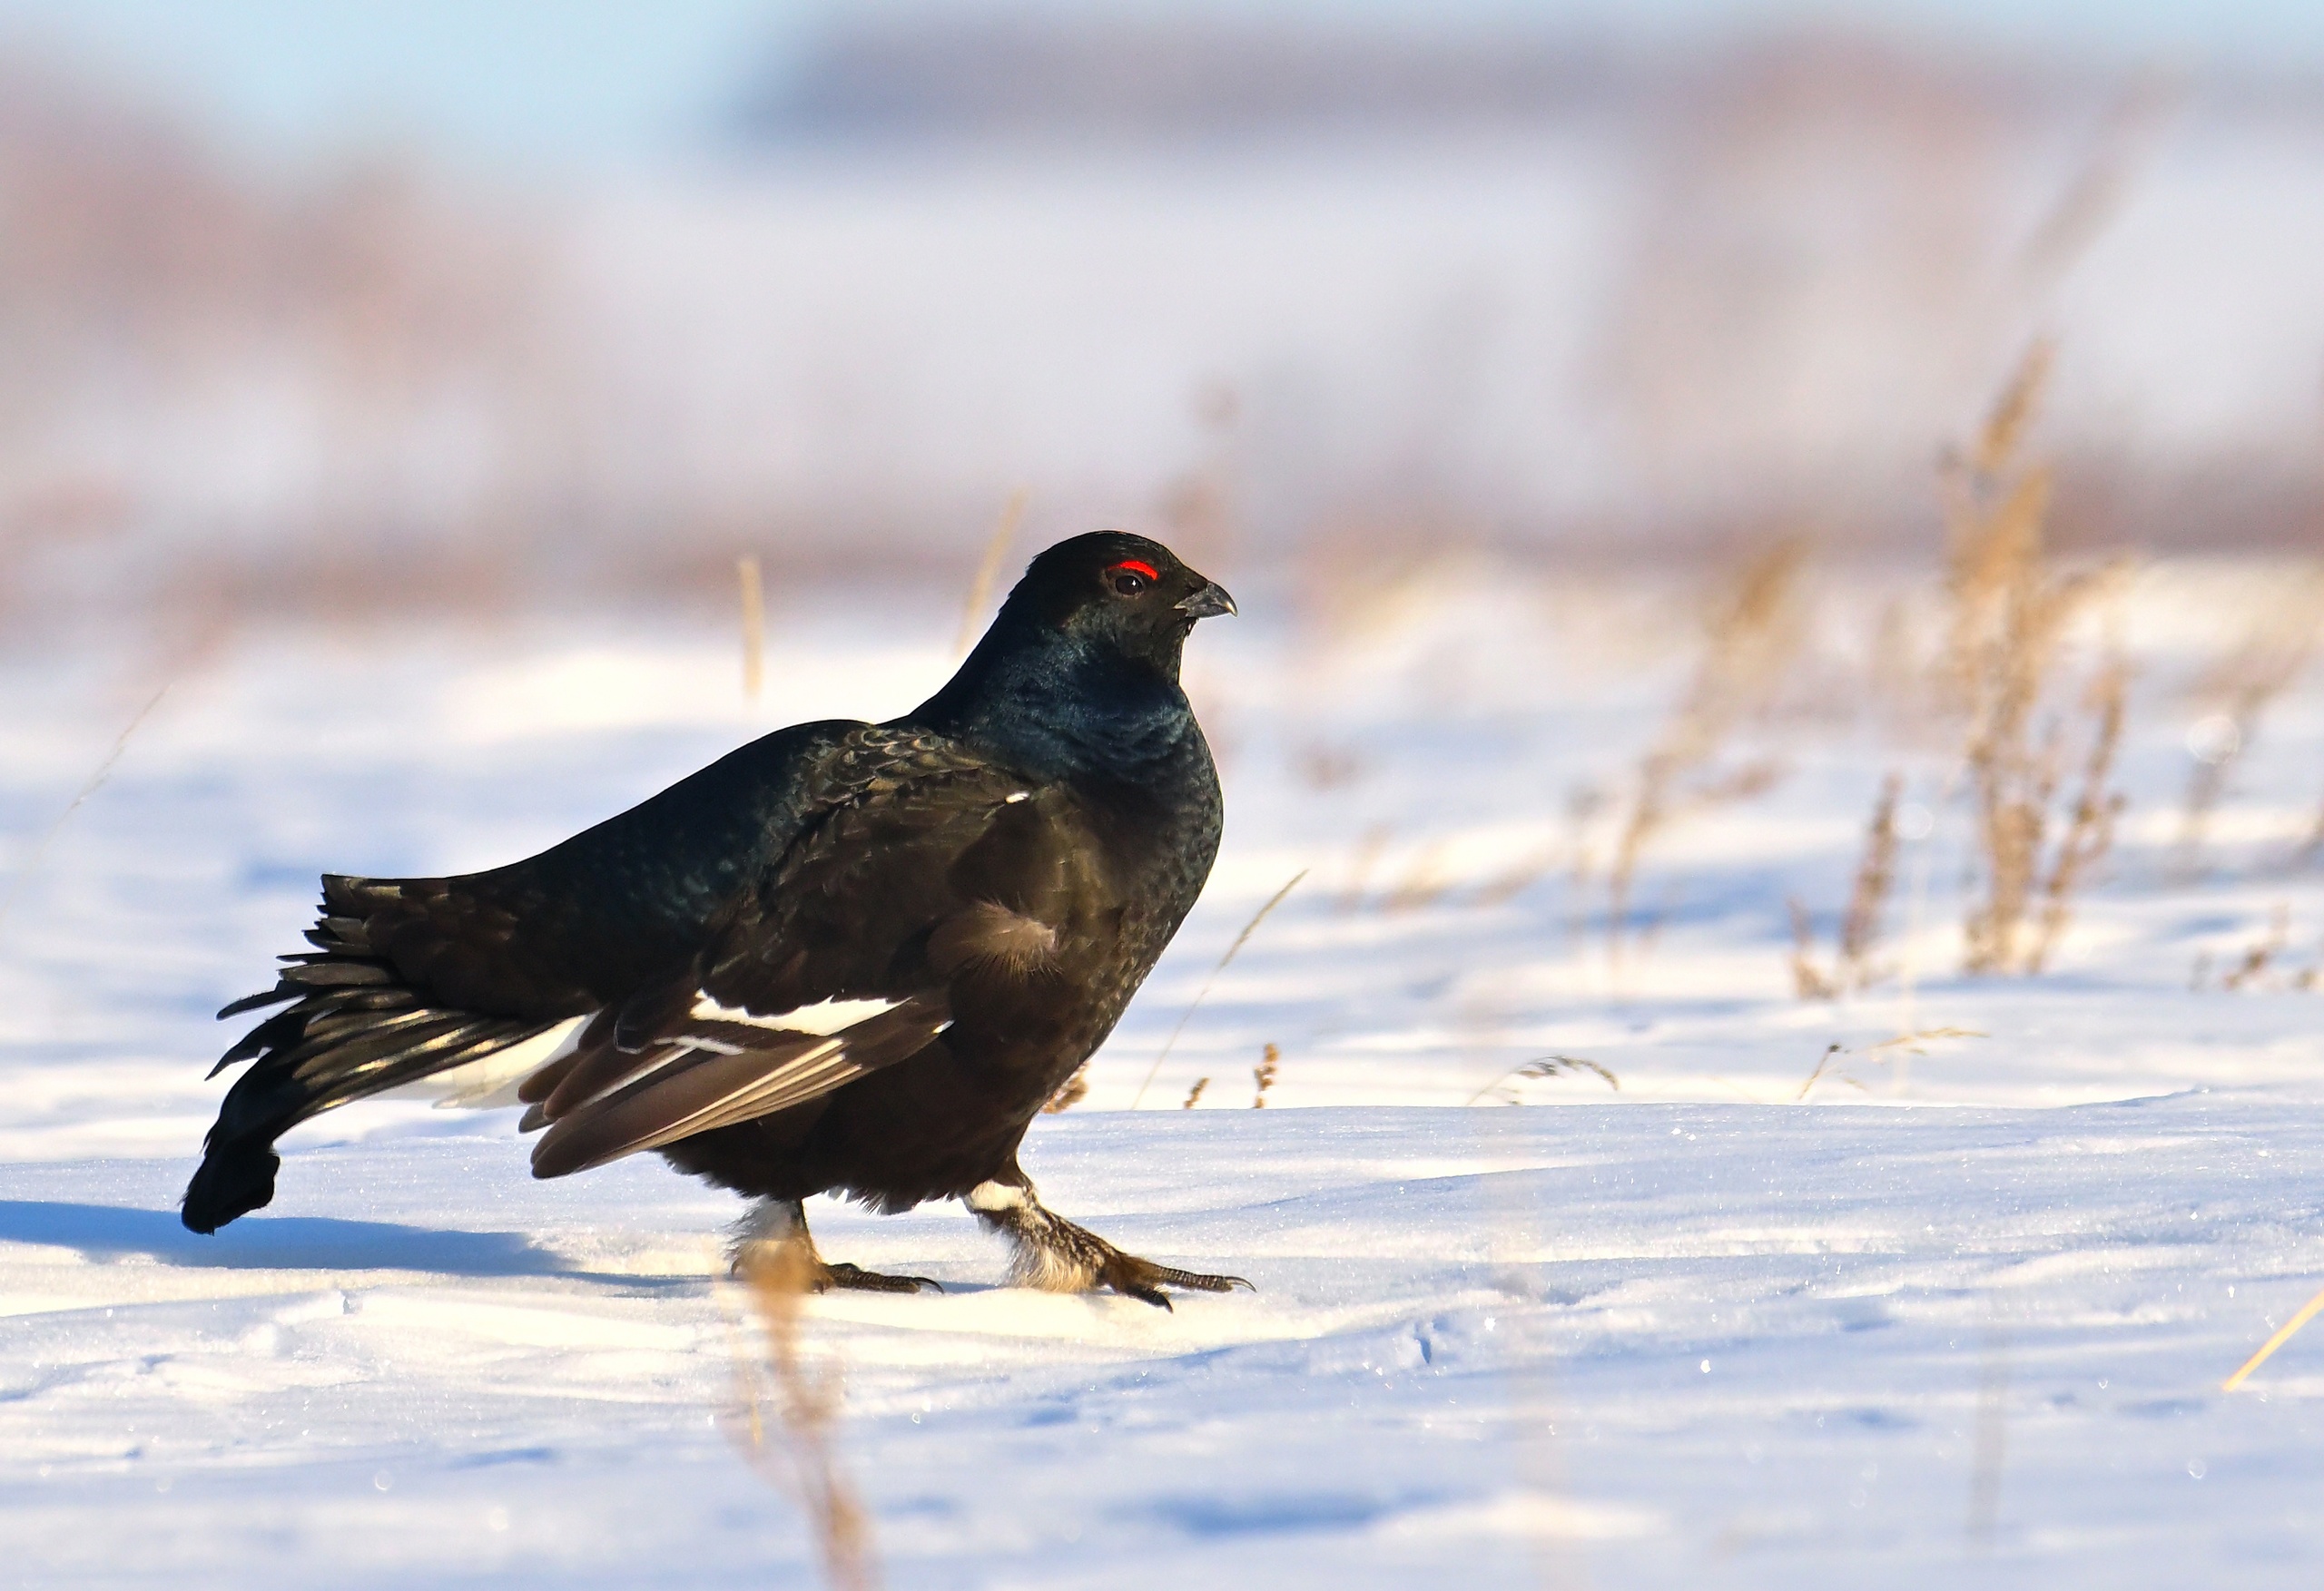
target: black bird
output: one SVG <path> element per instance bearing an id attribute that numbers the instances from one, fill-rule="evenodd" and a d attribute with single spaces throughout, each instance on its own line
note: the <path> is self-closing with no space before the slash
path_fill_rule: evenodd
<path id="1" fill-rule="evenodd" d="M 1236 611 L 1228 594 L 1148 538 L 1105 531 L 1066 540 L 1036 557 L 979 644 L 943 688 L 912 712 L 881 724 L 819 721 L 768 734 L 635 807 L 523 862 L 469 876 L 400 880 L 325 875 L 320 916 L 271 990 L 228 1006 L 221 1017 L 280 1004 L 218 1064 L 252 1063 L 229 1089 L 182 1206 L 184 1224 L 204 1233 L 271 1201 L 281 1133 L 328 1108 L 442 1073 L 470 1095 L 525 1102 L 535 1176 L 562 1176 L 651 1148 L 684 1172 L 761 1201 L 739 1241 L 806 1242 L 803 1198 L 834 1192 L 891 1213 L 955 1196 L 1014 1244 L 1012 1280 L 1063 1291 L 1104 1286 L 1167 1308 L 1163 1286 L 1224 1291 L 1240 1279 L 1182 1272 L 1129 1255 L 1042 1207 L 1016 1153 L 1032 1118 L 1107 1036 L 1201 890 L 1219 844 L 1223 803 L 1208 749 L 1177 681 L 1183 646 L 1197 619 Z M 906 1291 L 924 1283 L 814 1259 L 814 1284 Z"/>

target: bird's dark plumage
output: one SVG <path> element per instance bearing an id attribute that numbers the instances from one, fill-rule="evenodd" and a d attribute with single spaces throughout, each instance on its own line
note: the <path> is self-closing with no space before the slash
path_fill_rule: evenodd
<path id="1" fill-rule="evenodd" d="M 534 1174 L 562 1176 L 645 1148 L 787 1215 L 801 1242 L 797 1201 L 834 1191 L 891 1211 L 956 1196 L 1017 1242 L 1019 1277 L 1051 1286 L 1111 1285 L 1158 1303 L 1160 1287 L 1227 1284 L 1137 1260 L 1040 1208 L 1015 1155 L 1031 1117 L 1108 1034 L 1201 889 L 1218 845 L 1222 806 L 1209 753 L 1177 678 L 1183 643 L 1198 618 L 1234 610 L 1226 594 L 1151 540 L 1110 531 L 1073 538 L 1039 555 L 955 677 L 915 712 L 884 724 L 819 722 L 769 734 L 635 808 L 524 862 L 464 878 L 390 880 L 325 876 L 321 916 L 274 987 L 221 1014 L 276 1007 L 219 1064 L 251 1063 L 228 1092 L 183 1204 L 185 1224 L 206 1233 L 271 1200 L 281 1134 L 330 1106 L 438 1075 L 484 1094 L 512 1083 L 535 1129 Z M 842 1285 L 894 1283 L 837 1265 L 824 1274 Z"/>

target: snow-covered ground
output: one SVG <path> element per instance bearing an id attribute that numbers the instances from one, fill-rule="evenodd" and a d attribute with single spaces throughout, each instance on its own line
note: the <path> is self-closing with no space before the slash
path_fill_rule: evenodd
<path id="1" fill-rule="evenodd" d="M 2324 890 L 2290 860 L 2315 819 L 2324 692 L 2296 683 L 2248 733 L 2202 852 L 2179 850 L 2177 805 L 2214 705 L 2191 683 L 2266 619 L 2285 570 L 2184 567 L 2142 575 L 2107 621 L 2135 663 L 2122 840 L 2044 978 L 1957 977 L 1967 818 L 1940 740 L 1884 725 L 1866 633 L 1910 617 L 1834 583 L 1792 690 L 1719 757 L 1783 771 L 1767 793 L 1695 814 L 1648 848 L 1624 954 L 1607 952 L 1603 870 L 1626 782 L 1695 661 L 1690 599 L 1679 584 L 1443 569 L 1350 600 L 1290 572 L 1236 587 L 1250 619 L 1204 628 L 1189 675 L 1226 772 L 1230 835 L 1210 892 L 1095 1067 L 1084 1105 L 1036 1125 L 1026 1160 L 1051 1203 L 1137 1252 L 1248 1276 L 1258 1291 L 1148 1307 L 1000 1289 L 1001 1255 L 955 1207 L 888 1219 L 815 1209 L 828 1253 L 943 1281 L 944 1297 L 833 1296 L 808 1306 L 806 1352 L 846 1378 L 840 1452 L 896 1586 L 1414 1585 L 2314 1584 L 2324 1336 L 2298 1338 L 2237 1394 L 2218 1383 L 2324 1281 L 2324 1056 L 2312 1003 Z M 701 615 L 569 615 L 470 629 L 252 634 L 169 668 L 118 636 L 0 668 L 0 1541 L 26 1585 L 815 1584 L 802 1514 L 743 1454 L 736 1364 L 747 1305 L 713 1277 L 732 1203 L 641 1160 L 553 1184 L 527 1179 L 512 1117 L 386 1101 L 340 1110 L 292 1135 L 276 1204 L 210 1241 L 182 1232 L 173 1204 L 222 1085 L 202 1078 L 226 1035 L 207 1018 L 296 942 L 319 871 L 440 872 L 509 859 L 632 801 L 755 731 L 811 715 L 894 713 L 941 679 L 954 614 L 908 595 L 840 591 L 777 603 L 767 699 L 745 707 L 728 627 Z M 1838 1004 L 1794 997 L 1787 898 L 1813 912 L 1828 948 L 1875 788 L 1893 766 L 1932 828 L 1903 851 L 1876 986 Z M 58 821 L 165 672 L 179 674 L 88 800 Z M 1186 1014 L 1252 913 L 1303 868 L 1307 874 Z M 1603 1066 L 1530 1081 L 1506 1074 L 1551 1053 Z M 1281 1079 L 1254 1112 L 1251 1068 L 1274 1044 Z M 2277 933 L 2284 943 L 2232 991 L 2221 980 Z"/>

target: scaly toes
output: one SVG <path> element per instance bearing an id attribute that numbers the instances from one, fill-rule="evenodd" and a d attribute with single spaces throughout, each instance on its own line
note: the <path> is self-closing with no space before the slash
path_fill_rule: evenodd
<path id="1" fill-rule="evenodd" d="M 865 1271 L 851 1263 L 842 1262 L 825 1265 L 823 1277 L 815 1290 L 819 1291 L 832 1288 L 911 1294 L 921 1289 L 942 1292 L 940 1284 L 931 1279 L 910 1276 L 890 1275 Z"/>
<path id="2" fill-rule="evenodd" d="M 1108 1257 L 1101 1280 L 1117 1291 L 1168 1311 L 1173 1307 L 1160 1288 L 1168 1287 L 1225 1293 L 1237 1286 L 1256 1291 L 1249 1281 L 1236 1277 L 1188 1272 L 1116 1252 Z"/>

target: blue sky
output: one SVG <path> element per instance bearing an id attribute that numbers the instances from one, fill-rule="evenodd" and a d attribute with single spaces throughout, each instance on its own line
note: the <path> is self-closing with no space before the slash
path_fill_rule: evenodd
<path id="1" fill-rule="evenodd" d="M 790 49 L 839 7 L 836 0 L 0 0 L 0 38 L 65 55 L 96 75 L 124 81 L 198 114 L 226 143 L 265 160 L 300 163 L 371 145 L 402 146 L 460 165 L 516 171 L 660 162 L 701 147 L 715 114 L 758 64 Z M 1508 20 L 1605 22 L 1632 31 L 1676 34 L 1807 15 L 1922 32 L 1971 31 L 2025 47 L 2186 59 L 2218 57 L 2324 66 L 2324 0 L 1202 0 L 1212 13 L 1279 19 L 1358 13 L 1404 22 L 1448 17 L 1483 25 Z M 851 0 L 854 9 L 964 11 L 978 0 Z M 1113 8 L 1185 11 L 1196 0 L 1113 0 Z"/>

